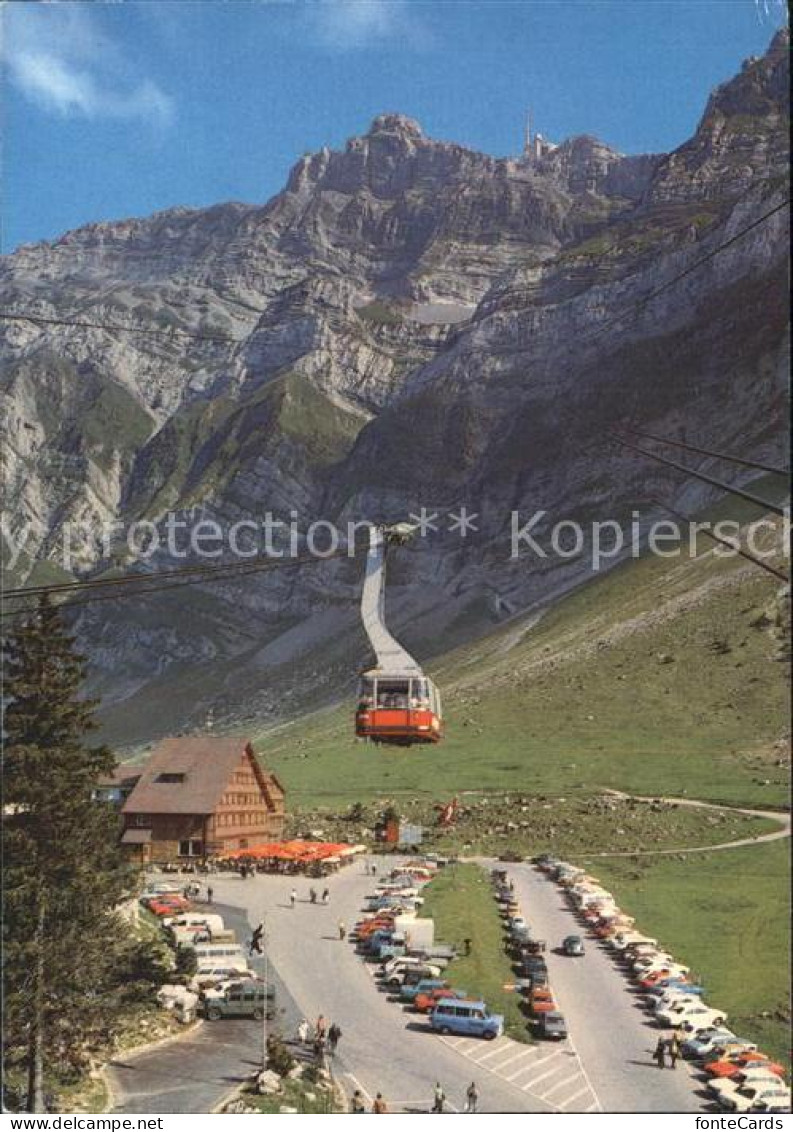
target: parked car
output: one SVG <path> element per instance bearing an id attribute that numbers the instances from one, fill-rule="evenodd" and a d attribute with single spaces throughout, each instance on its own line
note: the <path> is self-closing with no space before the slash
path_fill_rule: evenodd
<path id="1" fill-rule="evenodd" d="M 691 995 L 701 997 L 704 993 L 705 989 L 702 985 L 690 983 L 684 978 L 676 979 L 670 978 L 666 978 L 657 981 L 652 986 L 645 988 L 648 997 L 659 998 L 665 994 L 671 992 L 679 991 Z"/>
<path id="2" fill-rule="evenodd" d="M 409 983 L 404 983 L 400 989 L 399 996 L 402 1001 L 407 1002 L 413 1002 L 417 994 L 430 991 L 434 989 L 443 987 L 448 988 L 450 984 L 446 981 L 440 978 L 425 978 Z"/>
<path id="3" fill-rule="evenodd" d="M 446 986 L 427 992 L 422 992 L 416 995 L 413 1001 L 413 1005 L 415 1010 L 420 1013 L 430 1013 L 441 999 L 453 999 L 464 1000 L 468 997 L 466 991 Z"/>
<path id="4" fill-rule="evenodd" d="M 786 1088 L 782 1082 L 777 1080 L 776 1083 L 771 1082 L 746 1086 L 737 1089 L 733 1092 L 723 1094 L 718 1097 L 718 1105 L 727 1111 L 742 1112 L 758 1111 L 765 1112 L 772 1110 L 786 1112 L 791 1108 L 791 1096 L 790 1089 Z"/>
<path id="5" fill-rule="evenodd" d="M 386 977 L 385 982 L 388 987 L 396 990 L 402 987 L 417 983 L 425 979 L 440 979 L 442 975 L 442 967 L 423 963 L 416 966 L 412 966 L 392 973 Z"/>
<path id="6" fill-rule="evenodd" d="M 527 974 L 535 970 L 547 970 L 547 962 L 542 955 L 524 954 L 520 964 L 526 969 Z"/>
<path id="7" fill-rule="evenodd" d="M 562 950 L 565 955 L 573 957 L 583 956 L 585 952 L 584 942 L 580 936 L 576 935 L 571 935 L 566 937 L 562 942 Z"/>
<path id="8" fill-rule="evenodd" d="M 556 1011 L 556 1005 L 551 991 L 549 987 L 545 987 L 533 986 L 529 993 L 528 1000 L 528 1006 L 531 1013 L 535 1015 Z"/>
<path id="9" fill-rule="evenodd" d="M 705 1063 L 704 1071 L 712 1077 L 722 1079 L 735 1079 L 743 1072 L 752 1068 L 762 1068 L 774 1075 L 781 1077 L 785 1077 L 785 1067 L 778 1063 L 773 1062 L 767 1055 L 756 1051 L 745 1051 Z"/>
<path id="10" fill-rule="evenodd" d="M 540 1014 L 537 1018 L 535 1024 L 535 1031 L 538 1037 L 547 1040 L 564 1040 L 567 1036 L 567 1029 L 565 1020 L 562 1014 L 556 1010 L 552 1010 Z"/>
<path id="11" fill-rule="evenodd" d="M 773 1085 L 780 1075 L 763 1065 L 759 1064 L 744 1068 L 731 1078 L 711 1077 L 706 1086 L 709 1092 L 715 1095 L 728 1094 L 737 1089 L 745 1087 L 766 1084 Z"/>
<path id="12" fill-rule="evenodd" d="M 430 1016 L 430 1022 L 432 1029 L 442 1034 L 456 1034 L 466 1036 L 478 1036 L 491 1041 L 503 1033 L 504 1025 L 503 1016 L 489 1013 L 486 1005 L 482 1000 L 461 1002 L 453 999 L 443 998 L 436 1005 Z"/>
<path id="13" fill-rule="evenodd" d="M 243 960 L 238 963 L 204 967 L 199 967 L 191 983 L 195 989 L 201 989 L 217 985 L 219 983 L 252 974 L 249 970 L 247 963 Z"/>
<path id="14" fill-rule="evenodd" d="M 202 1009 L 207 1019 L 214 1021 L 229 1017 L 251 1017 L 257 1020 L 263 1019 L 266 1009 L 268 1016 L 274 1015 L 275 988 L 256 980 L 245 980 L 228 984 L 216 993 L 205 993 Z"/>
<path id="15" fill-rule="evenodd" d="M 656 1013 L 656 1017 L 660 1025 L 669 1027 L 679 1026 L 690 1032 L 701 1030 L 716 1025 L 720 1025 L 728 1018 L 724 1011 L 707 1006 L 699 1000 L 686 1000 Z"/>
<path id="16" fill-rule="evenodd" d="M 659 997 L 648 999 L 647 1003 L 648 1007 L 658 1015 L 672 1008 L 685 1003 L 692 1003 L 698 1001 L 697 997 L 688 994 L 682 991 L 668 991 Z"/>
<path id="17" fill-rule="evenodd" d="M 681 1052 L 685 1058 L 700 1059 L 710 1057 L 725 1043 L 736 1039 L 733 1032 L 723 1027 L 710 1027 L 684 1040 L 681 1047 Z"/>

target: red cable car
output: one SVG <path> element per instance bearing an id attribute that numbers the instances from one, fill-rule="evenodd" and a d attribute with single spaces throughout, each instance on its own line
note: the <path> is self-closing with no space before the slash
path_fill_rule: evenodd
<path id="1" fill-rule="evenodd" d="M 414 530 L 405 523 L 391 528 L 370 527 L 370 540 L 362 598 L 362 617 L 365 629 L 377 658 L 377 665 L 361 675 L 359 701 L 355 719 L 356 736 L 380 743 L 405 746 L 422 743 L 437 743 L 442 737 L 442 711 L 438 690 L 416 662 L 391 635 L 385 625 L 384 611 L 385 561 L 388 543 L 404 542 Z"/>

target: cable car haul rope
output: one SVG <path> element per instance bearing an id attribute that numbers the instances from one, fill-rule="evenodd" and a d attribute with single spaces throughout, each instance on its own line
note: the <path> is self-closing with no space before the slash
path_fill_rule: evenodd
<path id="1" fill-rule="evenodd" d="M 442 737 L 442 717 L 439 693 L 431 680 L 427 678 L 418 664 L 390 633 L 385 622 L 385 586 L 386 558 L 389 545 L 406 541 L 414 531 L 408 523 L 389 527 L 371 527 L 361 604 L 362 621 L 376 659 L 376 665 L 362 673 L 358 706 L 355 717 L 355 735 L 377 743 L 404 746 L 439 742 Z"/>

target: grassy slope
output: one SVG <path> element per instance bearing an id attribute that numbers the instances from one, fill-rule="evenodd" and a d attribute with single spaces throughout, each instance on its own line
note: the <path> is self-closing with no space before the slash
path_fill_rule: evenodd
<path id="1" fill-rule="evenodd" d="M 521 1014 L 518 994 L 504 990 L 504 985 L 514 982 L 514 975 L 504 950 L 502 924 L 488 879 L 479 866 L 470 864 L 448 865 L 423 891 L 425 902 L 421 914 L 434 918 L 436 938 L 460 946 L 466 937 L 472 940 L 471 956 L 457 958 L 447 967 L 445 974 L 452 986 L 484 999 L 492 1013 L 504 1014 L 506 1031 L 511 1037 L 524 1041 L 529 1040 L 525 1019 Z"/>
<path id="2" fill-rule="evenodd" d="M 682 858 L 591 860 L 592 868 L 644 930 L 662 941 L 705 982 L 708 1001 L 727 1010 L 731 1028 L 756 1040 L 764 1050 L 785 1062 L 789 1059 L 790 1025 L 790 999 L 789 932 L 790 928 L 789 843 L 777 842 L 730 851 Z"/>
<path id="3" fill-rule="evenodd" d="M 487 638 L 456 650 L 431 668 L 445 696 L 447 739 L 436 749 L 387 750 L 356 742 L 352 736 L 352 703 L 259 738 L 258 750 L 283 779 L 297 805 L 406 793 L 444 798 L 461 789 L 521 790 L 536 793 L 588 793 L 607 786 L 641 794 L 686 795 L 730 804 L 785 805 L 789 771 L 776 765 L 781 752 L 773 747 L 788 726 L 787 666 L 774 659 L 780 645 L 757 615 L 774 601 L 780 583 L 748 564 L 704 553 L 694 560 L 646 559 L 626 563 L 562 599 L 533 629 L 515 620 Z"/>

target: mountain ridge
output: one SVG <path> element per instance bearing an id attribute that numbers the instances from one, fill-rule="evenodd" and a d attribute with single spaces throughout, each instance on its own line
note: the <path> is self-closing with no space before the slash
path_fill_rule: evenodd
<path id="1" fill-rule="evenodd" d="M 655 301 L 652 310 L 601 328 L 774 208 L 787 186 L 786 35 L 779 34 L 766 53 L 713 93 L 693 138 L 669 155 L 622 156 L 594 138 L 572 138 L 530 160 L 491 157 L 450 142 L 435 142 L 405 115 L 384 114 L 342 151 L 324 150 L 297 160 L 283 191 L 263 205 L 225 204 L 202 210 L 169 210 L 146 219 L 85 226 L 51 244 L 28 245 L 5 260 L 0 271 L 4 308 L 51 316 L 67 310 L 87 322 L 233 338 L 234 345 L 179 336 L 5 323 L 3 330 L 4 398 L 10 438 L 6 540 L 30 530 L 19 581 L 52 571 L 67 525 L 162 520 L 167 512 L 229 523 L 271 510 L 282 519 L 297 511 L 303 528 L 314 519 L 400 518 L 425 506 L 441 512 L 466 505 L 479 512 L 479 530 L 464 544 L 446 530 L 396 561 L 393 607 L 397 623 L 422 656 L 463 622 L 474 635 L 507 608 L 520 609 L 586 580 L 580 560 L 535 564 L 531 573 L 506 555 L 509 511 L 540 503 L 557 517 L 624 516 L 660 493 L 684 508 L 703 505 L 713 493 L 608 448 L 601 438 L 627 415 L 669 436 L 694 420 L 698 437 L 742 454 L 780 455 L 788 348 L 785 273 L 787 216 L 784 208 Z M 95 684 L 115 710 L 133 709 L 157 681 L 195 682 L 198 667 L 216 665 L 226 673 L 217 690 L 198 679 L 195 705 L 174 712 L 173 727 L 207 710 L 280 714 L 296 705 L 345 687 L 366 652 L 354 609 L 357 581 L 353 567 L 331 563 L 297 572 L 295 580 L 263 576 L 149 599 L 143 612 L 120 604 L 81 612 L 76 627 L 95 664 Z M 107 557 L 94 537 L 75 558 L 75 569 L 87 574 L 131 561 L 121 546 Z"/>

